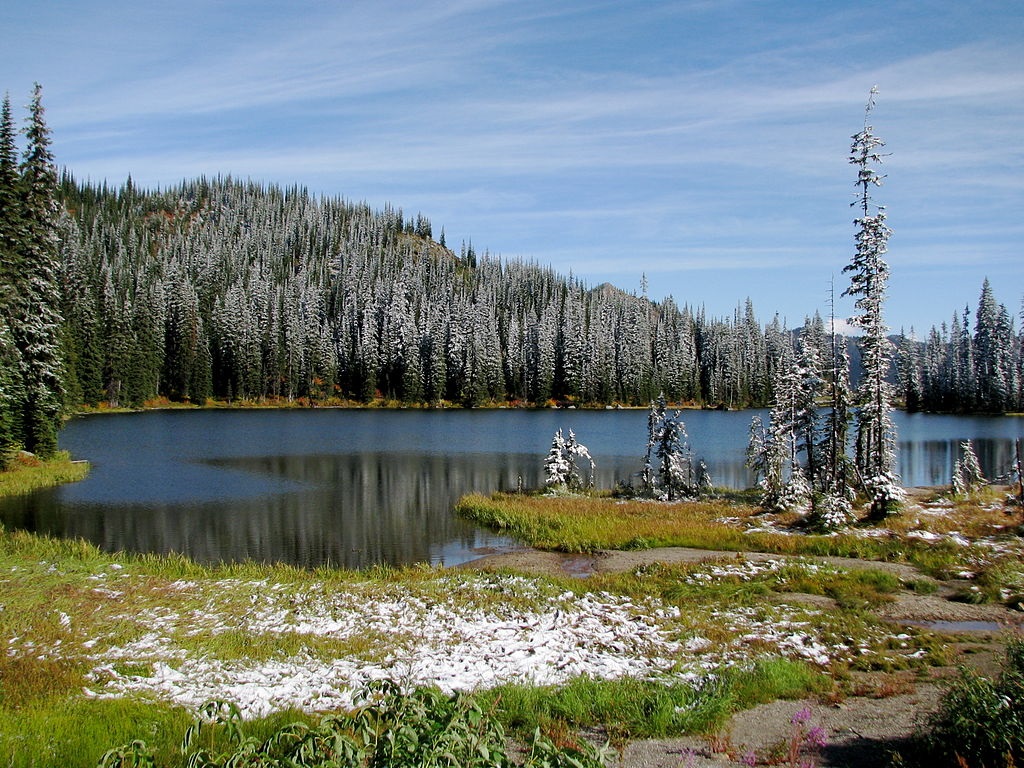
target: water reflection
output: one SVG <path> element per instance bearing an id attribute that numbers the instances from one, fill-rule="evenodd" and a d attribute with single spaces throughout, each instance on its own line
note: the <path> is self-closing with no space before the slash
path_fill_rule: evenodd
<path id="1" fill-rule="evenodd" d="M 512 544 L 508 539 L 481 530 L 449 514 L 454 503 L 464 492 L 516 488 L 520 466 L 526 483 L 539 482 L 531 457 L 424 457 L 408 454 L 361 453 L 336 455 L 249 457 L 211 461 L 211 475 L 219 468 L 249 475 L 258 487 L 266 477 L 287 479 L 287 492 L 266 493 L 222 496 L 215 501 L 61 502 L 59 488 L 14 501 L 3 510 L 5 525 L 68 537 L 83 537 L 109 551 L 182 552 L 201 562 L 254 560 L 286 562 L 307 567 L 329 564 L 355 568 L 380 563 L 442 562 L 451 565 Z M 206 476 L 196 472 L 190 479 Z"/>
<path id="2" fill-rule="evenodd" d="M 959 440 L 924 440 L 915 442 L 901 441 L 899 452 L 901 476 L 913 480 L 908 484 L 928 486 L 945 485 L 950 483 L 955 464 L 962 454 Z M 1006 482 L 1015 457 L 1013 441 L 1007 439 L 975 438 L 972 444 L 983 472 L 988 480 Z"/>
<path id="3" fill-rule="evenodd" d="M 451 516 L 452 505 L 464 493 L 539 487 L 542 482 L 542 463 L 556 428 L 573 429 L 597 461 L 597 486 L 610 488 L 640 471 L 646 439 L 645 411 L 517 411 L 401 412 L 340 411 L 162 412 L 84 418 L 72 421 L 61 435 L 61 446 L 94 465 L 86 481 L 0 502 L 0 520 L 6 526 L 62 536 L 84 537 L 109 551 L 181 552 L 203 562 L 240 560 L 281 561 L 309 568 L 328 563 L 347 567 L 424 562 L 455 564 L 514 543 Z M 906 485 L 948 485 L 961 440 L 972 439 L 984 473 L 992 479 L 1007 471 L 1014 456 L 1013 440 L 1024 436 L 1024 419 L 896 414 L 901 476 Z M 691 412 L 683 414 L 696 456 L 706 459 L 716 485 L 747 488 L 754 482 L 743 461 L 752 412 Z"/>

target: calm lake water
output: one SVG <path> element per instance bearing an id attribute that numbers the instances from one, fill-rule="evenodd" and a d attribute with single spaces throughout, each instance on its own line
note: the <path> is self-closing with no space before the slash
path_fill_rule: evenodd
<path id="1" fill-rule="evenodd" d="M 646 411 L 512 411 L 321 410 L 171 411 L 88 416 L 73 419 L 61 434 L 61 447 L 93 463 L 87 480 L 0 503 L 0 519 L 6 527 L 89 539 L 108 551 L 181 552 L 203 562 L 242 560 L 279 561 L 310 567 L 328 563 L 349 567 L 420 562 L 456 564 L 515 544 L 451 516 L 450 509 L 464 493 L 536 487 L 542 483 L 542 464 L 555 430 L 572 428 L 597 461 L 597 485 L 608 488 L 640 471 L 646 443 Z M 901 475 L 906 485 L 948 484 L 960 441 L 972 438 L 987 477 L 1007 472 L 1013 456 L 1013 439 L 1024 437 L 1024 418 L 960 417 L 897 413 Z M 752 412 L 691 411 L 683 414 L 695 455 L 706 460 L 716 484 L 745 488 L 754 482 L 742 464 Z"/>

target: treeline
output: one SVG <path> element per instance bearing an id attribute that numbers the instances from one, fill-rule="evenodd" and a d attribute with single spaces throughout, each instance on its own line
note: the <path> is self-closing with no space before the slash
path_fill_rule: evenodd
<path id="1" fill-rule="evenodd" d="M 1024 306 L 1021 313 L 1022 327 L 1019 333 L 1015 331 L 1013 318 L 1005 305 L 997 303 L 990 282 L 985 278 L 972 328 L 969 308 L 953 315 L 949 325 L 933 326 L 924 341 L 916 340 L 913 333 L 903 336 L 898 345 L 898 365 L 900 389 L 908 410 L 997 413 L 1024 411 Z"/>
<path id="2" fill-rule="evenodd" d="M 225 179 L 200 180 L 159 192 L 136 190 L 130 181 L 118 190 L 78 183 L 66 174 L 61 183 L 63 257 L 61 279 L 69 392 L 74 403 L 136 405 L 156 397 L 202 402 L 207 399 L 370 400 L 377 398 L 409 403 L 480 405 L 493 402 L 646 404 L 662 391 L 671 401 L 746 406 L 769 403 L 775 364 L 792 338 L 777 320 L 762 328 L 750 303 L 732 318 L 716 319 L 669 300 L 659 303 L 605 285 L 594 289 L 535 264 L 501 260 L 463 246 L 458 255 L 433 239 L 431 224 L 422 214 L 408 220 L 399 209 L 372 210 L 366 205 Z"/>
<path id="3" fill-rule="evenodd" d="M 412 404 L 648 404 L 663 394 L 669 402 L 728 407 L 771 406 L 801 334 L 789 331 L 778 317 L 762 326 L 749 300 L 730 317 L 716 318 L 670 299 L 659 302 L 606 285 L 594 288 L 533 263 L 500 260 L 464 244 L 458 253 L 447 248 L 443 231 L 435 242 L 429 218 L 305 192 L 220 178 L 187 182 L 166 190 L 137 190 L 130 179 L 119 188 L 77 182 L 68 172 L 58 179 L 37 86 L 29 110 L 20 157 L 8 98 L 4 98 L 0 153 L 0 445 L 5 456 L 16 446 L 44 454 L 54 450 L 62 409 L 91 405 L 137 406 L 158 398 L 199 403 L 212 399 L 322 403 L 382 400 Z M 986 281 L 972 331 L 966 311 L 922 341 L 903 340 L 893 368 L 908 409 L 999 412 L 1024 409 L 1022 337 Z M 827 329 L 817 315 L 800 329 L 820 350 Z M 888 342 L 879 342 L 880 361 L 889 355 Z"/>
<path id="4" fill-rule="evenodd" d="M 771 405 L 780 364 L 794 348 L 794 335 L 776 318 L 762 326 L 749 302 L 724 319 L 667 299 L 659 303 L 606 285 L 594 288 L 535 264 L 498 259 L 464 244 L 457 254 L 432 238 L 432 223 L 421 214 L 407 218 L 400 209 L 371 210 L 368 205 L 227 179 L 199 180 L 161 191 L 136 190 L 130 180 L 120 190 L 79 183 L 66 174 L 60 184 L 63 247 L 61 282 L 69 392 L 72 403 L 136 405 L 160 396 L 179 401 L 284 399 L 315 402 L 388 400 L 405 403 L 478 405 L 506 402 L 646 405 L 662 393 L 669 401 L 730 408 Z M 927 344 L 903 345 L 896 365 L 908 407 L 929 410 L 1009 410 L 1021 404 L 1021 343 L 1004 308 L 992 314 L 984 295 L 973 336 L 954 320 L 953 338 L 934 331 Z M 825 326 L 817 315 L 804 326 L 820 337 Z M 992 367 L 1006 373 L 995 397 Z M 951 360 L 970 360 L 968 374 Z"/>
<path id="5" fill-rule="evenodd" d="M 36 85 L 23 132 L 25 149 L 20 155 L 10 100 L 5 96 L 0 107 L 0 468 L 5 467 L 14 452 L 22 448 L 46 458 L 56 451 L 63 406 L 63 373 L 60 344 L 62 325 L 58 310 L 57 260 L 61 245 L 58 236 L 57 176 L 49 148 L 50 141 L 41 100 L 41 88 Z"/>

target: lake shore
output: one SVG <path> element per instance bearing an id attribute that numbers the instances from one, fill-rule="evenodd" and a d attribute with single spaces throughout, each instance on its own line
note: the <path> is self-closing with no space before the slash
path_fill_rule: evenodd
<path id="1" fill-rule="evenodd" d="M 883 765 L 887 750 L 898 749 L 939 701 L 943 681 L 963 662 L 991 674 L 1009 634 L 1019 631 L 1022 616 L 1010 590 L 1024 584 L 1020 541 L 998 491 L 969 502 L 953 502 L 934 489 L 912 489 L 902 516 L 859 533 L 865 542 L 885 540 L 885 560 L 738 549 L 671 547 L 567 553 L 528 549 L 489 556 L 458 567 L 315 571 L 251 564 L 205 568 L 182 558 L 104 554 L 87 544 L 11 533 L 0 534 L 5 610 L 0 612 L 0 636 L 7 644 L 7 661 L 22 670 L 64 670 L 36 692 L 23 691 L 30 709 L 55 705 L 62 713 L 61 734 L 80 727 L 71 712 L 82 711 L 103 725 L 106 708 L 118 702 L 150 702 L 137 711 L 174 719 L 212 697 L 235 700 L 257 720 L 281 709 L 313 712 L 349 706 L 346 690 L 380 674 L 454 690 L 485 690 L 510 676 L 525 675 L 539 683 L 561 685 L 579 676 L 672 674 L 671 680 L 699 680 L 713 670 L 773 657 L 817 670 L 832 681 L 818 692 L 743 706 L 708 734 L 649 737 L 615 732 L 616 766 L 739 765 L 749 750 L 765 756 L 790 733 L 793 713 L 808 708 L 813 722 L 829 729 L 829 745 L 819 754 L 818 766 Z M 807 541 L 806 534 L 785 531 L 792 521 L 733 508 L 707 513 L 720 528 L 768 527 L 779 540 Z M 924 568 L 904 551 L 923 545 L 946 556 L 945 565 Z M 600 741 L 614 733 L 599 719 L 572 726 Z M 15 734 L 24 737 L 35 728 L 5 700 Z"/>

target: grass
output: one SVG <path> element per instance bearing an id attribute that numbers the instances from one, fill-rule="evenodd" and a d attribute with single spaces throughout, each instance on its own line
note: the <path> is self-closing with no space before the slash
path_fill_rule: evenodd
<path id="1" fill-rule="evenodd" d="M 60 452 L 50 459 L 44 461 L 30 454 L 17 454 L 6 469 L 0 472 L 0 497 L 5 496 L 24 495 L 43 488 L 80 480 L 88 474 L 89 466 L 86 462 L 72 461 L 69 454 L 65 452 Z"/>
<path id="2" fill-rule="evenodd" d="M 575 679 L 562 686 L 503 685 L 484 693 L 502 721 L 518 733 L 528 733 L 535 729 L 555 733 L 597 726 L 615 742 L 631 738 L 661 738 L 690 733 L 709 734 L 718 730 L 733 712 L 780 698 L 792 699 L 823 692 L 831 688 L 832 682 L 822 671 L 802 662 L 773 658 L 758 661 L 747 669 L 729 668 L 707 678 L 699 685 L 658 680 L 652 681 L 629 679 L 605 681 L 583 677 Z"/>
<path id="3" fill-rule="evenodd" d="M 686 581 L 707 566 L 654 566 L 631 573 L 596 575 L 588 579 L 522 577 L 509 574 L 465 574 L 428 567 L 376 568 L 361 572 L 321 569 L 314 571 L 250 563 L 207 568 L 179 556 L 112 555 L 84 542 L 0 530 L 0 642 L 7 652 L 0 659 L 0 764 L 92 766 L 106 748 L 138 738 L 169 760 L 177 745 L 164 734 L 181 728 L 191 715 L 170 705 L 146 699 L 96 700 L 83 696 L 83 689 L 102 690 L 105 681 L 119 675 L 151 676 L 160 651 L 111 659 L 108 672 L 96 675 L 96 655 L 139 639 L 158 627 L 170 647 L 190 657 L 247 662 L 296 658 L 373 660 L 416 640 L 399 634 L 309 635 L 289 630 L 287 612 L 273 628 L 254 629 L 246 624 L 248 614 L 268 601 L 327 618 L 338 600 L 359 601 L 378 597 L 449 606 L 466 614 L 567 610 L 582 593 L 628 597 L 640 612 L 652 597 L 683 608 L 679 619 L 665 619 L 665 627 L 681 639 L 707 635 L 714 651 L 729 648 L 753 661 L 720 675 L 719 682 L 696 689 L 680 682 L 575 680 L 560 688 L 506 687 L 488 695 L 501 722 L 518 729 L 542 726 L 546 734 L 586 725 L 603 727 L 617 737 L 711 729 L 732 711 L 768 697 L 800 695 L 827 683 L 826 674 L 802 662 L 779 657 L 768 644 L 736 645 L 746 630 L 727 632 L 714 612 L 736 605 L 753 606 L 768 625 L 778 613 L 768 600 L 777 593 L 814 588 L 799 564 L 747 580 L 726 576 L 711 582 Z M 814 619 L 822 636 L 861 639 L 878 661 L 898 668 L 900 651 L 887 649 L 868 619 L 855 610 L 839 610 Z M 871 592 L 871 603 L 893 585 L 883 578 L 833 569 L 821 576 L 821 590 Z M 216 616 L 216 632 L 206 627 L 206 615 Z"/>
<path id="4" fill-rule="evenodd" d="M 418 640 L 398 633 L 366 632 L 345 637 L 304 633 L 289 628 L 296 612 L 330 619 L 336 607 L 381 598 L 472 613 L 500 615 L 569 609 L 582 594 L 630 597 L 639 612 L 654 600 L 678 609 L 678 617 L 661 619 L 666 632 L 683 644 L 698 637 L 707 644 L 704 658 L 730 658 L 730 662 L 697 688 L 678 677 L 659 681 L 574 679 L 558 687 L 507 685 L 480 694 L 484 710 L 521 735 L 538 728 L 557 743 L 583 728 L 601 727 L 614 739 L 716 731 L 731 712 L 763 701 L 821 693 L 854 670 L 896 671 L 949 661 L 944 644 L 927 633 L 911 631 L 900 638 L 870 613 L 903 586 L 925 594 L 934 584 L 922 578 L 904 586 L 888 571 L 841 568 L 801 559 L 769 567 L 732 553 L 713 563 L 646 566 L 627 573 L 591 575 L 588 579 L 525 577 L 508 574 L 464 574 L 424 566 L 404 568 L 379 567 L 357 572 L 246 563 L 207 567 L 180 556 L 105 554 L 89 543 L 0 530 L 0 703 L 0 764 L 87 766 L 112 746 L 141 738 L 163 765 L 181 764 L 177 743 L 192 714 L 168 704 L 146 699 L 96 700 L 83 695 L 83 688 L 103 689 L 94 660 L 107 649 L 126 646 L 155 630 L 163 634 L 164 649 L 111 659 L 106 676 L 149 676 L 168 648 L 187 657 L 251 663 L 300 658 L 375 661 Z M 818 536 L 780 532 L 745 533 L 758 511 L 742 493 L 711 501 L 676 505 L 605 498 L 468 497 L 460 502 L 460 512 L 556 549 L 584 551 L 617 547 L 688 546 L 739 553 L 754 550 L 790 555 L 844 555 L 884 561 L 906 561 L 945 571 L 969 564 L 979 574 L 972 582 L 986 597 L 1024 594 L 1024 568 L 1013 554 L 978 563 L 979 548 L 909 539 L 905 533 L 922 528 L 985 535 L 1008 528 L 1003 512 L 986 500 L 950 505 L 938 500 L 886 522 L 889 534 Z M 854 652 L 824 668 L 781 655 L 770 639 L 748 639 L 764 629 L 788 622 L 827 647 L 849 646 Z M 824 595 L 835 601 L 835 610 L 814 610 L 788 601 L 792 593 Z M 268 738 L 296 713 L 246 723 L 246 731 Z M 251 612 L 270 603 L 283 609 L 274 627 L 248 625 Z M 727 627 L 736 615 L 749 623 Z"/>
<path id="5" fill-rule="evenodd" d="M 456 506 L 456 513 L 481 525 L 510 534 L 536 548 L 567 552 L 591 552 L 604 549 L 630 550 L 663 547 L 684 547 L 723 551 L 847 557 L 874 561 L 911 563 L 926 573 L 943 576 L 980 552 L 949 540 L 925 541 L 905 536 L 908 531 L 923 526 L 938 528 L 939 533 L 968 530 L 972 533 L 1006 532 L 1008 517 L 990 505 L 977 523 L 977 508 L 969 504 L 963 507 L 952 506 L 941 515 L 925 518 L 920 514 L 897 515 L 885 520 L 886 530 L 877 536 L 863 535 L 872 529 L 864 526 L 836 535 L 794 534 L 797 518 L 782 516 L 776 519 L 761 513 L 757 507 L 745 501 L 732 499 L 673 503 L 619 499 L 595 496 L 559 497 L 497 493 L 490 496 L 471 494 L 463 497 Z M 779 531 L 748 530 L 760 521 L 778 522 Z M 995 520 L 1001 520 L 1004 527 L 994 530 Z M 990 560 L 990 553 L 980 553 Z"/>

